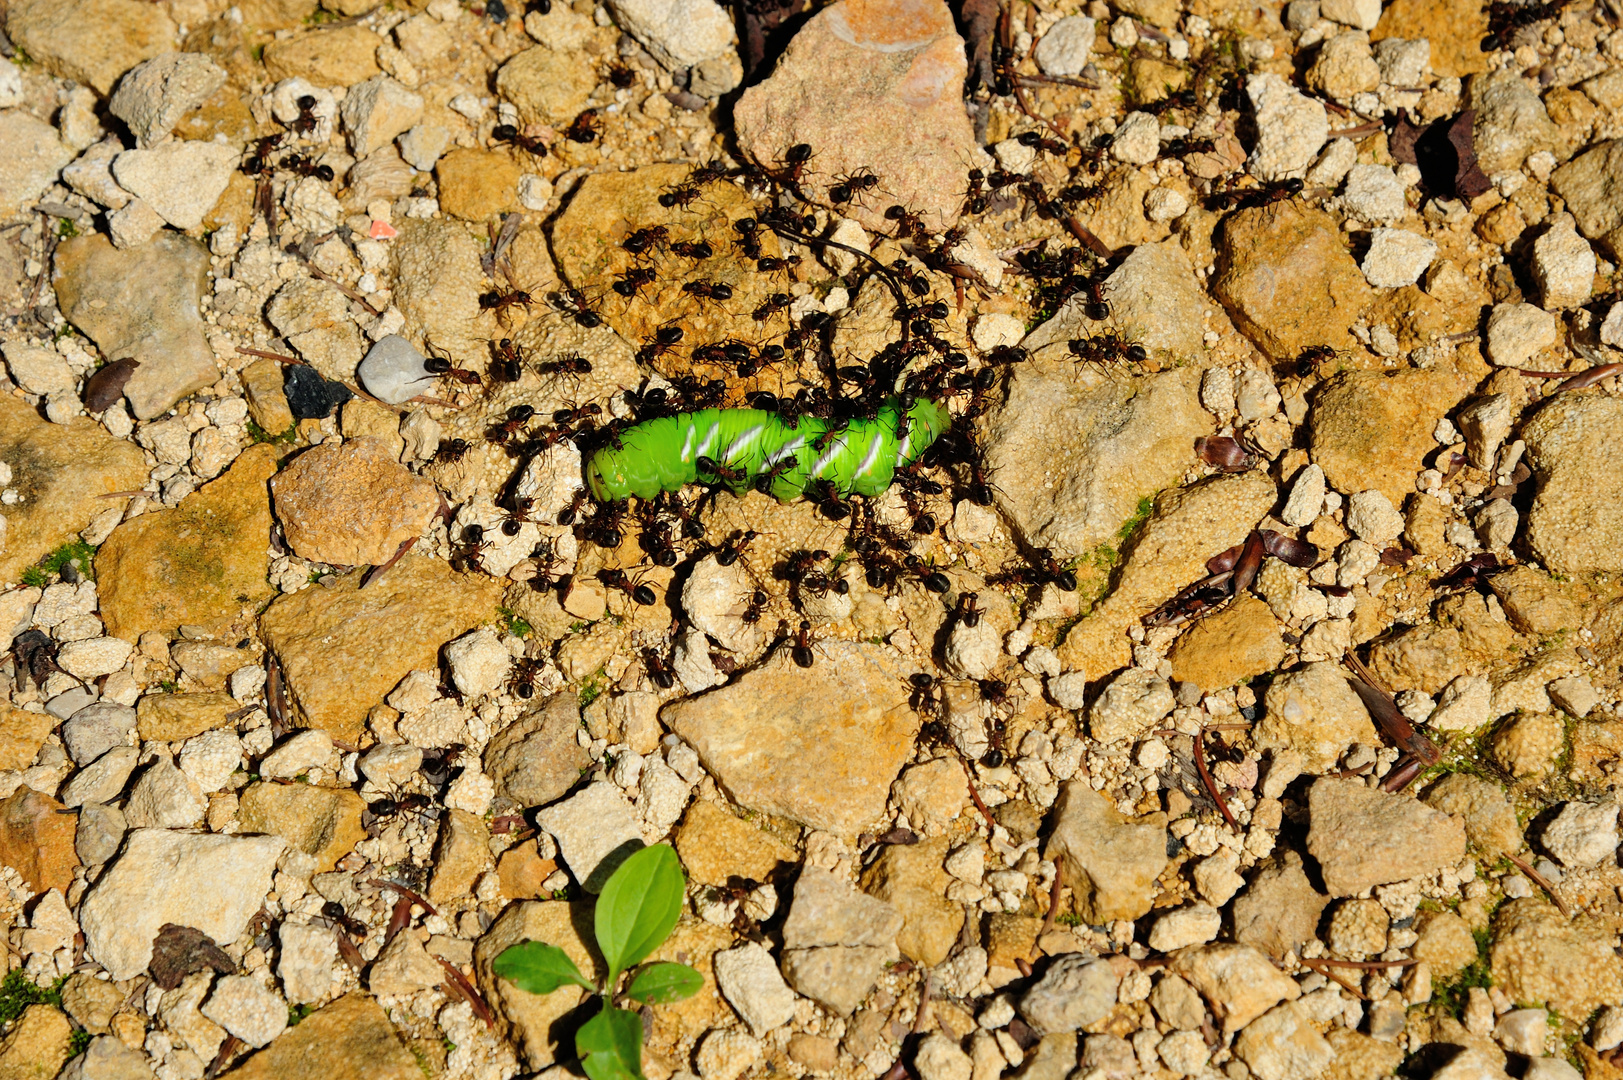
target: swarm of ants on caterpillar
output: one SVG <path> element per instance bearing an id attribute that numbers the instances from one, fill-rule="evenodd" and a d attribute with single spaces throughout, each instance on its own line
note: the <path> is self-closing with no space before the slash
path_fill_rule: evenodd
<path id="1" fill-rule="evenodd" d="M 609 605 L 653 627 L 635 650 L 655 688 L 673 688 L 672 643 L 685 622 L 676 592 L 703 560 L 744 571 L 732 618 L 756 633 L 756 650 L 737 650 L 709 635 L 708 661 L 722 680 L 779 651 L 800 668 L 817 663 L 817 625 L 834 619 L 855 583 L 887 596 L 910 584 L 936 596 L 947 621 L 979 618 L 975 593 L 955 592 L 945 537 L 957 502 L 992 507 L 999 488 L 984 466 L 976 424 L 1027 351 L 1014 343 L 973 350 L 962 344 L 964 294 L 992 290 L 963 254 L 968 225 L 931 232 L 922 216 L 894 203 L 880 213 L 892 232 L 872 238 L 889 260 L 829 238 L 801 185 L 814 148 L 800 143 L 769 165 L 699 165 L 658 193 L 664 221 L 626 224 L 596 285 L 576 278 L 548 296 L 495 289 L 480 301 L 488 311 L 549 306 L 557 320 L 585 331 L 627 324 L 625 313 L 642 304 L 633 357 L 645 381 L 602 401 L 586 401 L 548 412 L 523 403 L 507 410 L 485 433 L 486 441 L 520 462 L 568 445 L 578 450 L 584 474 L 555 506 L 510 484 L 496 503 L 512 522 L 539 520 L 571 530 L 582 551 L 576 566 L 561 565 L 553 548 L 538 549 L 532 587 L 565 593 L 584 584 L 607 595 Z M 1117 260 L 1076 222 L 1077 209 L 1104 189 L 1108 138 L 1077 146 L 1033 135 L 1027 145 L 1060 159 L 1067 174 L 1059 186 L 995 169 L 967 168 L 959 219 L 1013 211 L 1059 221 L 1079 242 L 1033 241 L 1004 254 L 1005 268 L 1030 280 L 1032 306 L 1051 314 L 1072 300 L 1087 322 L 1102 323 L 1112 315 L 1103 284 Z M 808 259 L 799 252 L 846 257 L 856 310 L 871 296 L 883 297 L 887 329 L 877 349 L 854 350 L 843 326 L 847 315 L 799 302 Z M 490 379 L 509 382 L 527 368 L 567 385 L 594 378 L 594 356 L 572 353 L 532 363 L 514 336 L 493 341 Z M 991 586 L 1077 590 L 1077 572 L 1046 549 L 1029 550 L 983 578 Z M 1144 349 L 1117 332 L 1101 332 L 1069 342 L 1070 363 L 1111 368 L 1145 361 Z M 877 211 L 888 196 L 872 171 L 836 176 L 823 199 L 836 213 L 862 201 Z M 728 215 L 702 233 L 681 215 L 700 221 L 723 185 L 748 195 L 754 212 Z M 776 505 L 799 499 L 799 544 L 766 540 Z M 719 309 L 753 332 L 698 340 L 692 328 Z M 450 538 L 461 568 L 479 569 L 487 528 Z M 770 280 L 770 292 L 732 276 L 721 267 L 727 258 Z M 476 444 L 461 437 L 441 445 L 440 462 L 455 463 Z M 934 683 L 912 684 L 914 709 L 933 712 Z M 995 705 L 1008 702 L 1008 685 L 988 678 L 981 694 Z M 660 290 L 680 308 L 648 309 Z"/>

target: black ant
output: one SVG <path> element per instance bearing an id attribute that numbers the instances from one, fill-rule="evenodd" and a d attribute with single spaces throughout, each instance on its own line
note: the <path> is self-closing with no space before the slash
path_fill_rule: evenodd
<path id="1" fill-rule="evenodd" d="M 779 293 L 772 295 L 755 309 L 752 314 L 753 319 L 758 322 L 765 321 L 777 313 L 787 311 L 792 302 L 792 298 L 787 294 Z"/>
<path id="2" fill-rule="evenodd" d="M 754 259 L 761 257 L 761 251 L 758 235 L 759 224 L 755 218 L 742 218 L 733 223 L 734 230 L 739 234 L 738 245 L 741 251 L 748 257 Z"/>
<path id="3" fill-rule="evenodd" d="M 539 365 L 539 371 L 543 374 L 560 374 L 576 376 L 581 376 L 592 373 L 593 368 L 591 362 L 576 354 L 567 354 L 556 359 Z"/>
<path id="4" fill-rule="evenodd" d="M 835 185 L 829 189 L 829 201 L 838 204 L 846 203 L 856 196 L 878 185 L 878 177 L 868 170 L 860 170 L 858 173 L 837 177 Z"/>
<path id="5" fill-rule="evenodd" d="M 508 685 L 510 692 L 520 699 L 528 700 L 534 695 L 536 679 L 541 672 L 543 661 L 538 658 L 523 656 L 516 661 L 512 667 Z"/>
<path id="6" fill-rule="evenodd" d="M 978 592 L 965 592 L 958 596 L 954 611 L 955 618 L 964 626 L 973 628 L 978 626 L 984 610 L 978 603 Z"/>
<path id="7" fill-rule="evenodd" d="M 605 569 L 598 572 L 597 576 L 600 582 L 610 588 L 623 592 L 638 604 L 644 606 L 651 606 L 657 602 L 657 597 L 652 588 L 646 584 L 636 582 L 627 576 L 624 571 L 616 569 Z"/>
<path id="8" fill-rule="evenodd" d="M 516 146 L 538 157 L 547 156 L 549 147 L 541 138 L 524 134 L 515 125 L 501 124 L 492 128 L 491 137 L 493 142 Z"/>
<path id="9" fill-rule="evenodd" d="M 432 374 L 446 376 L 464 385 L 480 385 L 483 380 L 476 372 L 455 367 L 450 360 L 443 357 L 429 357 L 423 361 L 424 370 Z"/>
<path id="10" fill-rule="evenodd" d="M 461 461 L 472 447 L 467 439 L 455 438 L 441 444 L 436 451 L 434 460 L 440 464 L 451 464 Z"/>
<path id="11" fill-rule="evenodd" d="M 498 382 L 518 382 L 523 372 L 523 359 L 521 349 L 510 339 L 504 338 L 491 343 L 493 359 L 489 370 Z"/>
<path id="12" fill-rule="evenodd" d="M 848 503 L 842 499 L 838 486 L 833 480 L 821 479 L 813 482 L 812 489 L 820 513 L 829 520 L 840 521 L 850 516 L 851 509 Z M 837 433 L 831 429 L 819 438 L 826 439 Z"/>
<path id="13" fill-rule="evenodd" d="M 946 575 L 915 555 L 908 555 L 903 561 L 903 567 L 917 576 L 923 586 L 928 590 L 940 594 L 945 593 L 951 589 L 951 581 Z"/>
<path id="14" fill-rule="evenodd" d="M 744 611 L 739 616 L 742 621 L 749 624 L 757 623 L 762 616 L 764 606 L 768 600 L 767 594 L 760 590 L 756 590 L 749 595 Z"/>
<path id="15" fill-rule="evenodd" d="M 683 339 L 684 333 L 682 326 L 669 324 L 659 328 L 652 337 L 646 340 L 644 345 L 637 351 L 636 358 L 639 363 L 646 364 L 674 348 Z"/>
<path id="16" fill-rule="evenodd" d="M 676 255 L 697 260 L 703 260 L 712 257 L 714 252 L 711 246 L 706 241 L 684 241 L 671 244 L 669 249 Z"/>
<path id="17" fill-rule="evenodd" d="M 813 156 L 813 150 L 809 144 L 801 143 L 790 146 L 786 152 L 783 161 L 785 166 L 780 175 L 790 183 L 798 183 L 801 179 L 807 165 Z"/>
<path id="18" fill-rule="evenodd" d="M 1021 145 L 1046 153 L 1058 156 L 1064 156 L 1068 151 L 1069 147 L 1064 143 L 1057 140 L 1046 138 L 1038 131 L 1026 131 L 1016 137 L 1016 141 Z"/>
<path id="19" fill-rule="evenodd" d="M 489 541 L 485 540 L 483 527 L 476 524 L 470 524 L 463 529 L 461 542 L 452 545 L 452 551 L 449 561 L 453 569 L 463 572 L 470 569 L 483 569 L 480 560 L 482 551 L 491 546 Z"/>
<path id="20" fill-rule="evenodd" d="M 331 182 L 335 175 L 334 171 L 329 165 L 316 163 L 313 158 L 303 154 L 294 154 L 282 159 L 280 167 L 293 172 L 297 175 L 305 177 L 315 177 L 324 182 Z"/>
<path id="21" fill-rule="evenodd" d="M 899 205 L 893 205 L 884 212 L 885 219 L 896 223 L 896 238 L 901 239 L 916 235 L 924 235 L 927 231 L 920 216 L 909 211 Z"/>
<path id="22" fill-rule="evenodd" d="M 1253 208 L 1265 206 L 1288 199 L 1302 192 L 1304 184 L 1301 178 L 1290 178 L 1252 188 L 1232 189 L 1215 193 L 1207 199 L 1207 208 L 1215 210 Z"/>
<path id="23" fill-rule="evenodd" d="M 370 930 L 365 923 L 349 915 L 338 901 L 326 901 L 320 911 L 321 915 L 340 927 L 353 938 L 364 939 Z M 363 816 L 363 827 L 370 828 L 378 818 L 392 816 L 403 808 L 400 804 L 403 800 L 379 799 L 367 806 Z M 418 795 L 414 798 L 425 800 L 422 809 L 426 809 L 426 797 Z M 369 815 L 373 820 L 365 820 Z"/>
<path id="24" fill-rule="evenodd" d="M 743 531 L 735 530 L 715 553 L 715 559 L 718 564 L 724 566 L 733 565 L 741 554 L 758 535 L 756 531 L 752 529 Z"/>
<path id="25" fill-rule="evenodd" d="M 269 157 L 285 139 L 285 133 L 280 132 L 256 140 L 252 153 L 248 160 L 241 165 L 240 171 L 247 175 L 256 176 L 270 171 L 273 167 Z"/>
<path id="26" fill-rule="evenodd" d="M 500 315 L 510 308 L 516 306 L 522 306 L 528 309 L 535 303 L 529 292 L 521 290 L 512 290 L 504 293 L 498 290 L 492 290 L 480 295 L 479 300 L 480 309 Z"/>
<path id="27" fill-rule="evenodd" d="M 909 706 L 916 712 L 930 720 L 939 721 L 944 717 L 945 707 L 939 691 L 939 683 L 935 676 L 921 672 L 910 675 L 909 680 L 912 689 L 909 699 Z"/>
<path id="28" fill-rule="evenodd" d="M 666 661 L 652 647 L 646 647 L 641 650 L 641 656 L 650 678 L 656 686 L 663 690 L 669 690 L 674 686 L 675 680 L 674 673 Z"/>
<path id="29" fill-rule="evenodd" d="M 730 285 L 719 282 L 692 281 L 685 283 L 682 287 L 683 292 L 698 298 L 710 299 L 718 301 L 724 301 L 730 299 L 734 293 Z"/>
<path id="30" fill-rule="evenodd" d="M 602 407 L 595 403 L 573 408 L 556 410 L 552 415 L 553 423 L 561 428 L 576 424 L 589 417 L 595 417 L 601 415 Z"/>
<path id="31" fill-rule="evenodd" d="M 571 314 L 577 325 L 589 329 L 599 327 L 602 323 L 601 316 L 589 308 L 582 292 L 575 288 L 566 288 L 559 294 L 564 306 Z"/>
<path id="32" fill-rule="evenodd" d="M 606 72 L 610 84 L 619 89 L 629 89 L 635 81 L 635 72 L 623 63 L 613 63 Z"/>
<path id="33" fill-rule="evenodd" d="M 670 232 L 666 226 L 651 226 L 638 229 L 627 236 L 621 245 L 627 251 L 636 255 L 645 254 L 658 244 L 666 243 Z"/>
<path id="34" fill-rule="evenodd" d="M 700 456 L 696 461 L 696 469 L 701 483 L 715 483 L 720 482 L 730 484 L 748 481 L 748 473 L 746 469 L 727 466 L 707 456 Z"/>
<path id="35" fill-rule="evenodd" d="M 567 139 L 573 142 L 585 144 L 595 141 L 601 134 L 601 126 L 596 109 L 587 109 L 577 116 L 564 134 Z"/>
<path id="36" fill-rule="evenodd" d="M 810 621 L 802 620 L 797 631 L 791 633 L 788 620 L 780 620 L 777 633 L 778 642 L 792 641 L 791 656 L 795 664 L 802 668 L 810 668 L 814 665 L 815 657 L 812 649 L 811 626 Z"/>
<path id="37" fill-rule="evenodd" d="M 313 132 L 319 123 L 318 118 L 313 114 L 317 104 L 317 99 L 312 95 L 301 95 L 295 103 L 298 109 L 298 115 L 290 125 L 291 130 L 297 135 L 307 135 Z"/>
<path id="38" fill-rule="evenodd" d="M 701 196 L 702 192 L 700 188 L 688 185 L 680 185 L 672 189 L 664 192 L 659 195 L 657 200 L 662 207 L 686 209 Z"/>
<path id="39" fill-rule="evenodd" d="M 1129 342 L 1115 334 L 1111 333 L 1083 339 L 1072 339 L 1069 344 L 1069 350 L 1077 359 L 1085 363 L 1105 364 L 1121 360 L 1143 363 L 1148 357 L 1147 350 L 1140 344 Z"/>
<path id="40" fill-rule="evenodd" d="M 632 267 L 612 284 L 612 288 L 618 294 L 628 299 L 635 297 L 643 287 L 653 284 L 656 279 L 656 274 L 652 267 Z"/>
<path id="41" fill-rule="evenodd" d="M 515 437 L 530 421 L 534 417 L 535 409 L 526 403 L 512 406 L 507 412 L 504 420 L 492 428 L 489 435 L 489 441 L 505 446 L 510 445 Z"/>
<path id="42" fill-rule="evenodd" d="M 620 502 L 600 505 L 597 512 L 583 525 L 583 537 L 605 548 L 618 548 L 624 539 L 621 524 L 627 509 L 626 503 Z"/>
<path id="43" fill-rule="evenodd" d="M 577 488 L 570 503 L 564 508 L 558 512 L 556 519 L 558 524 L 566 526 L 572 525 L 583 507 L 589 502 L 590 496 L 585 488 Z"/>

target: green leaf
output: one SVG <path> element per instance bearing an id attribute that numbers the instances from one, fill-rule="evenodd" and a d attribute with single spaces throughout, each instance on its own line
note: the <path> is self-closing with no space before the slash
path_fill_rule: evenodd
<path id="1" fill-rule="evenodd" d="M 676 963 L 662 962 L 649 965 L 637 974 L 626 991 L 627 997 L 650 1004 L 664 1004 L 686 999 L 703 988 L 703 977 L 698 971 L 686 965 Z"/>
<path id="2" fill-rule="evenodd" d="M 641 1048 L 643 1033 L 641 1018 L 636 1012 L 615 1008 L 606 1004 L 600 1011 L 577 1030 L 576 1051 L 590 1080 L 642 1080 L 641 1061 Z"/>
<path id="3" fill-rule="evenodd" d="M 669 935 L 680 914 L 686 882 L 674 849 L 663 844 L 638 850 L 623 862 L 604 885 L 595 908 L 595 934 L 609 970 L 605 985 L 612 989 L 620 973 L 642 961 Z"/>
<path id="4" fill-rule="evenodd" d="M 534 941 L 526 941 L 506 948 L 493 962 L 494 972 L 528 993 L 547 994 L 564 985 L 573 984 L 589 990 L 596 990 L 565 952 L 556 946 Z"/>

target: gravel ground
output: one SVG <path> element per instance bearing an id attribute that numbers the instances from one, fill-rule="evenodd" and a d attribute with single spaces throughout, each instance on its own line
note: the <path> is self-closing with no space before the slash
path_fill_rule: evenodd
<path id="1" fill-rule="evenodd" d="M 1617 829 L 1623 749 L 1623 292 L 1623 12 L 1614 1 L 1517 5 L 1418 0 L 1016 2 L 611 0 L 388 3 L 361 0 L 11 0 L 0 4 L 0 354 L 0 919 L 7 930 L 0 1078 L 576 1077 L 577 992 L 529 995 L 491 969 L 502 949 L 530 938 L 560 945 L 590 971 L 593 896 L 628 848 L 671 842 L 689 879 L 682 920 L 656 955 L 700 969 L 698 995 L 644 1010 L 646 1077 L 1173 1078 L 1613 1078 L 1623 1067 L 1623 882 Z M 778 412 L 764 450 L 711 437 L 715 407 Z M 699 413 L 689 446 L 680 434 L 637 423 Z"/>

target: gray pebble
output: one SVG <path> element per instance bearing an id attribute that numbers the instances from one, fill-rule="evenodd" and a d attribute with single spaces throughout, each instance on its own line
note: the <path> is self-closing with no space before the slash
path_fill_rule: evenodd
<path id="1" fill-rule="evenodd" d="M 431 391 L 435 377 L 424 368 L 425 359 L 408 340 L 397 335 L 389 335 L 378 340 L 368 352 L 358 368 L 359 379 L 368 393 L 389 404 L 399 404 Z"/>

